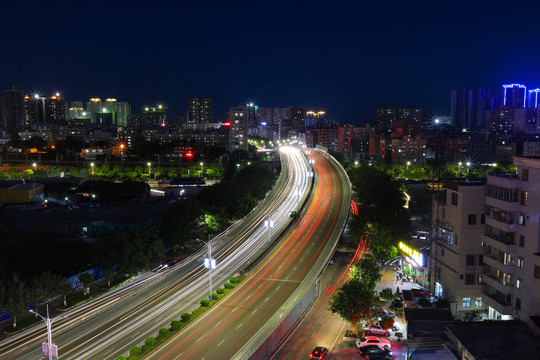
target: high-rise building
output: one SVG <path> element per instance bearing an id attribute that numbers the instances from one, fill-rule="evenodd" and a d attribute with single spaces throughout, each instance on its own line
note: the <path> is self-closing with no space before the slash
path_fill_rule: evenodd
<path id="1" fill-rule="evenodd" d="M 452 182 L 444 184 L 443 191 L 438 194 L 438 201 L 434 201 L 433 208 L 434 227 L 436 236 L 432 237 L 430 264 L 432 289 L 437 296 L 445 298 L 455 305 L 450 307 L 454 316 L 463 316 L 465 312 L 475 310 L 486 312 L 482 290 L 482 275 L 484 268 L 484 253 L 481 241 L 485 222 L 484 209 L 485 203 L 484 182 Z M 460 170 L 466 172 L 465 166 Z"/>
<path id="2" fill-rule="evenodd" d="M 290 118 L 289 113 L 289 108 L 273 108 L 272 110 L 273 114 L 272 119 L 272 124 L 270 125 L 278 125 L 280 124 L 280 120 L 285 120 Z"/>
<path id="3" fill-rule="evenodd" d="M 81 101 L 75 101 L 71 102 L 66 113 L 67 122 L 68 121 L 74 120 L 76 118 L 84 117 L 87 115 L 84 109 L 84 103 Z"/>
<path id="4" fill-rule="evenodd" d="M 194 97 L 188 100 L 186 123 L 186 126 L 190 127 L 195 128 L 199 125 L 206 125 L 212 123 L 212 100 L 208 98 L 200 98 Z"/>
<path id="5" fill-rule="evenodd" d="M 257 118 L 257 114 L 258 106 L 253 103 L 248 103 L 250 104 L 246 104 L 247 116 L 247 120 L 249 128 L 256 128 L 258 125 Z"/>
<path id="6" fill-rule="evenodd" d="M 397 110 L 393 108 L 380 108 L 376 110 L 376 126 L 379 132 L 391 132 L 394 124 L 397 122 Z"/>
<path id="7" fill-rule="evenodd" d="M 517 318 L 526 322 L 530 321 L 530 316 L 537 315 L 540 308 L 540 256 L 538 256 L 540 247 L 540 225 L 538 221 L 538 215 L 540 211 L 540 159 L 534 158 L 514 157 L 514 165 L 517 166 L 519 175 L 513 174 L 488 175 L 485 194 L 487 211 L 483 242 L 485 249 L 484 262 L 489 268 L 482 278 L 484 297 L 490 319 L 506 319 Z"/>
<path id="8" fill-rule="evenodd" d="M 230 107 L 228 115 L 228 119 L 231 123 L 229 131 L 229 143 L 228 150 L 231 151 L 238 149 L 248 151 L 248 138 L 249 124 L 248 119 L 249 113 L 254 107 L 246 106 L 240 104 L 237 106 Z"/>
<path id="9" fill-rule="evenodd" d="M 261 107 L 257 109 L 257 119 L 258 125 L 262 125 L 269 126 L 273 125 L 272 112 L 273 114 L 272 108 L 269 108 Z"/>
<path id="10" fill-rule="evenodd" d="M 515 107 L 501 107 L 495 110 L 486 112 L 486 123 L 487 129 L 493 136 L 502 137 L 520 134 L 535 133 L 537 128 L 537 123 L 536 119 L 537 113 L 536 109 Z"/>
<path id="11" fill-rule="evenodd" d="M 53 124 L 62 125 L 66 124 L 65 107 L 65 102 L 58 92 L 57 94 L 51 96 L 45 99 L 45 122 L 49 124 Z"/>
<path id="12" fill-rule="evenodd" d="M 424 110 L 421 109 L 415 106 L 409 107 L 403 107 L 398 109 L 397 114 L 397 121 L 401 124 L 402 130 L 404 135 L 412 136 L 417 134 L 420 130 L 422 126 L 423 122 Z"/>
<path id="13" fill-rule="evenodd" d="M 305 120 L 305 126 L 308 127 L 314 127 L 318 125 L 324 126 L 328 125 L 325 122 L 325 118 L 326 112 L 324 111 L 316 111 L 308 110 L 310 111 L 306 111 Z"/>
<path id="14" fill-rule="evenodd" d="M 527 93 L 526 86 L 519 84 L 510 84 L 508 85 L 502 85 L 503 89 L 503 106 L 519 108 L 520 107 L 526 107 Z"/>
<path id="15" fill-rule="evenodd" d="M 117 115 L 117 125 L 120 126 L 127 126 L 128 118 L 131 114 L 131 104 L 128 102 L 118 102 L 117 105 L 118 112 Z"/>
<path id="16" fill-rule="evenodd" d="M 96 114 L 101 112 L 102 110 L 102 102 L 100 98 L 91 98 L 89 102 L 87 102 L 86 107 L 87 116 L 89 116 L 92 120 L 92 122 L 95 122 L 96 116 Z"/>
<path id="17" fill-rule="evenodd" d="M 539 106 L 540 89 L 538 87 L 537 89 L 533 89 L 528 91 L 527 107 L 532 108 L 538 108 Z"/>
<path id="18" fill-rule="evenodd" d="M 33 95 L 35 96 L 25 95 L 24 99 L 25 113 L 25 126 L 28 130 L 41 124 L 45 123 L 45 115 L 46 111 L 45 102 L 45 98 L 41 97 L 37 94 Z"/>
<path id="19" fill-rule="evenodd" d="M 2 122 L 1 127 L 8 131 L 13 132 L 19 129 L 24 128 L 25 124 L 24 94 L 23 91 L 16 87 L 12 87 L 11 89 L 5 90 L 2 103 L 2 114 L 1 118 Z"/>
<path id="20" fill-rule="evenodd" d="M 305 112 L 304 107 L 298 106 L 292 106 L 290 107 L 289 108 L 289 121 L 290 119 L 292 129 L 297 130 L 301 130 L 305 128 Z"/>
<path id="21" fill-rule="evenodd" d="M 485 119 L 485 112 L 494 109 L 494 99 L 492 99 L 488 90 L 481 88 L 477 89 L 453 89 L 451 92 L 451 112 L 452 124 L 459 129 L 476 130 L 480 130 L 484 129 Z"/>

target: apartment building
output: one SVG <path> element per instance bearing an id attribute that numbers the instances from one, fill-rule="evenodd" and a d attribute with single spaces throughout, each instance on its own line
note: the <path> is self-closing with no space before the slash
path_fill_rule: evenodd
<path id="1" fill-rule="evenodd" d="M 482 288 L 482 273 L 485 269 L 483 263 L 483 255 L 482 238 L 484 227 L 484 206 L 485 202 L 484 187 L 484 182 L 476 181 L 465 181 L 461 182 L 452 182 L 444 184 L 442 190 L 434 200 L 434 226 L 437 235 L 432 240 L 430 267 L 433 278 L 434 289 L 437 296 L 450 300 L 452 315 L 459 317 L 463 316 L 467 311 L 476 310 L 487 312 L 483 299 Z M 437 212 L 437 203 L 439 208 Z"/>
<path id="2" fill-rule="evenodd" d="M 540 230 L 539 226 L 540 206 L 540 158 L 514 157 L 514 164 L 518 169 L 518 174 L 493 175 L 488 177 L 486 188 L 486 221 L 483 242 L 485 249 L 484 261 L 489 267 L 488 272 L 482 276 L 484 300 L 488 307 L 490 319 L 508 319 L 517 318 L 528 323 L 531 316 L 540 315 Z"/>

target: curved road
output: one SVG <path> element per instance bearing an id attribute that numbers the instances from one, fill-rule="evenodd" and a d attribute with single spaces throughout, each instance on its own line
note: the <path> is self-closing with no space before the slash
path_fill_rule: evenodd
<path id="1" fill-rule="evenodd" d="M 315 187 L 307 209 L 297 225 L 279 245 L 268 259 L 231 293 L 181 332 L 150 354 L 144 359 L 202 359 L 228 359 L 247 358 L 257 349 L 244 349 L 245 345 L 269 322 L 272 317 L 290 298 L 320 257 L 325 255 L 334 248 L 347 217 L 350 199 L 350 183 L 343 169 L 317 152 L 313 151 L 309 154 L 315 161 Z"/>

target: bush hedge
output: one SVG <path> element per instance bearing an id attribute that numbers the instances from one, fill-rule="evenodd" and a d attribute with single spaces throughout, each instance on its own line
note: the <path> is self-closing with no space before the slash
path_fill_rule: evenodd
<path id="1" fill-rule="evenodd" d="M 226 283 L 223 288 L 216 289 L 216 293 L 213 293 L 213 301 L 211 302 L 207 299 L 200 300 L 201 306 L 193 311 L 192 313 L 181 313 L 181 320 L 171 320 L 171 329 L 163 328 L 159 330 L 157 338 L 149 337 L 145 339 L 145 344 L 141 347 L 135 346 L 131 348 L 129 352 L 130 354 L 127 358 L 120 356 L 114 360 L 139 360 L 173 335 L 182 329 L 188 324 L 193 321 L 205 311 L 232 290 L 239 282 L 243 281 L 246 277 L 240 276 L 231 278 L 230 283 Z"/>

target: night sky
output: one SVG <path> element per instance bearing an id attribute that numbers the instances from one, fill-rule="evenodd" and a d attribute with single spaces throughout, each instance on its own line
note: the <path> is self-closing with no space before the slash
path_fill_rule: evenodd
<path id="1" fill-rule="evenodd" d="M 39 91 L 45 96 L 58 89 L 68 101 L 113 97 L 132 103 L 132 112 L 138 112 L 146 105 L 165 103 L 171 115 L 184 114 L 188 97 L 211 97 L 214 102 L 214 121 L 224 120 L 228 106 L 252 101 L 262 107 L 285 107 L 297 104 L 315 110 L 323 109 L 343 123 L 374 122 L 376 107 L 416 105 L 430 109 L 440 115 L 449 113 L 450 89 L 458 87 L 487 88 L 499 94 L 502 83 L 523 83 L 529 88 L 540 88 L 539 1 L 356 1 L 352 2 L 328 1 L 192 1 L 188 4 L 172 1 L 121 2 L 112 0 L 107 2 L 19 1 L 3 2 L 0 8 L 1 49 L 0 64 L 0 90 L 16 85 L 29 92 Z"/>

